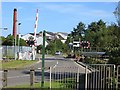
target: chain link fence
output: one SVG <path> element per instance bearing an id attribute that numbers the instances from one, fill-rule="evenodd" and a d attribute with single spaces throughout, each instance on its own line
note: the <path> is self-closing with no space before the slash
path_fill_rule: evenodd
<path id="1" fill-rule="evenodd" d="M 12 59 L 15 58 L 15 54 L 17 57 L 17 52 L 21 52 L 22 53 L 27 52 L 31 52 L 31 47 L 25 46 L 1 46 L 2 50 L 2 57 L 3 59 L 6 58 Z"/>

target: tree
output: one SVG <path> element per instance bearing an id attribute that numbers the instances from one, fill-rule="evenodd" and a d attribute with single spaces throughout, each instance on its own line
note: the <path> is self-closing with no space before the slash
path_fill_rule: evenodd
<path id="1" fill-rule="evenodd" d="M 10 35 L 8 35 L 2 44 L 2 45 L 6 45 L 10 46 L 14 45 L 14 35 L 13 37 L 10 33 Z"/>
<path id="2" fill-rule="evenodd" d="M 120 27 L 120 2 L 119 0 L 117 7 L 116 7 L 114 12 L 113 12 L 115 16 L 119 27 Z"/>
<path id="3" fill-rule="evenodd" d="M 57 51 L 62 51 L 63 52 L 67 49 L 65 49 L 66 47 L 67 46 L 63 44 L 60 39 L 56 39 L 52 41 L 46 46 L 46 51 L 48 51 L 48 53 L 53 54 Z"/>
<path id="4" fill-rule="evenodd" d="M 1 44 L 6 40 L 4 36 L 0 36 L 1 42 Z"/>
<path id="5" fill-rule="evenodd" d="M 97 22 L 93 22 L 89 25 L 88 26 L 88 27 L 85 33 L 85 39 L 88 41 L 90 41 L 92 47 L 104 47 L 105 45 L 105 39 L 107 35 L 108 32 L 106 28 L 106 23 L 105 25 L 104 21 L 100 20 Z"/>
<path id="6" fill-rule="evenodd" d="M 10 46 L 14 45 L 14 40 L 15 42 L 14 37 L 14 36 L 10 34 L 10 36 L 9 34 L 6 38 L 2 37 L 1 40 L 2 38 L 2 45 Z M 19 41 L 19 45 L 22 46 L 26 46 L 26 41 L 20 38 Z M 16 38 L 16 45 L 18 45 L 18 35 Z"/>

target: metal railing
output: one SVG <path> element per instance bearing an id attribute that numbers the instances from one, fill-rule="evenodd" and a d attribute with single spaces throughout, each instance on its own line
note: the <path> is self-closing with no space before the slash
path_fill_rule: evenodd
<path id="1" fill-rule="evenodd" d="M 86 83 L 86 85 L 87 83 L 86 88 L 97 89 L 101 89 L 99 88 L 104 89 L 116 88 L 115 87 L 116 85 L 115 78 L 116 80 L 115 75 L 115 65 L 109 64 L 91 64 L 93 65 L 89 65 L 86 69 L 88 68 L 91 69 L 91 73 L 85 73 L 87 74 L 86 79 L 87 79 Z"/>
<path id="2" fill-rule="evenodd" d="M 120 66 L 118 66 L 116 70 L 117 70 L 117 77 L 115 77 L 115 65 L 111 64 L 93 64 L 83 67 L 85 71 L 81 73 L 80 67 L 54 67 L 46 68 L 45 71 L 45 77 L 44 82 L 48 84 L 50 84 L 46 87 L 53 88 L 65 88 L 70 90 L 70 89 L 74 90 L 85 89 L 90 89 L 92 90 L 101 89 L 105 90 L 110 89 L 120 88 Z M 34 88 L 34 84 L 36 83 L 40 83 L 41 81 L 41 70 L 33 69 L 29 70 L 27 67 L 27 69 L 24 73 L 28 75 L 27 78 L 28 79 L 29 79 L 27 83 L 30 85 L 30 88 Z M 6 87 L 10 85 L 10 80 L 13 78 L 8 78 L 8 74 L 7 76 L 8 70 L 4 70 L 3 75 L 3 79 L 2 77 L 3 83 L 3 87 Z M 24 80 L 25 80 L 25 76 L 24 78 L 20 78 Z M 9 72 L 11 72 L 10 69 Z"/>
<path id="3" fill-rule="evenodd" d="M 120 65 L 118 65 L 117 68 L 117 83 L 116 88 L 120 88 Z"/>
<path id="4" fill-rule="evenodd" d="M 51 88 L 55 87 L 52 85 L 56 85 L 56 88 L 64 88 L 75 89 L 79 88 L 79 82 L 80 76 L 79 78 L 80 72 L 80 71 L 78 67 L 57 67 L 53 68 L 55 67 L 50 67 L 50 88 Z"/>

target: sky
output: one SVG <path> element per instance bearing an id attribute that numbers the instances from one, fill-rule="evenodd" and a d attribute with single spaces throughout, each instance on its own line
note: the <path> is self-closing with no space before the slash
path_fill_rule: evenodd
<path id="1" fill-rule="evenodd" d="M 15 2 L 12 0 L 13 2 L 6 2 L 4 1 L 1 3 L 2 7 L 2 27 L 7 27 L 8 29 L 7 31 L 3 30 L 2 32 L 2 36 L 6 36 L 5 37 L 10 34 L 12 34 L 13 24 L 13 11 L 15 7 L 17 10 L 17 23 L 21 22 L 21 25 L 17 27 L 17 28 L 21 34 L 33 33 L 34 31 L 34 27 L 36 15 L 36 9 L 38 9 L 39 16 L 38 19 L 38 24 L 37 33 L 44 30 L 52 32 L 63 32 L 70 33 L 73 29 L 73 28 L 77 26 L 79 22 L 83 22 L 86 26 L 90 24 L 92 22 L 97 21 L 101 19 L 108 24 L 115 23 L 116 23 L 116 19 L 113 13 L 117 5 L 117 2 Z"/>

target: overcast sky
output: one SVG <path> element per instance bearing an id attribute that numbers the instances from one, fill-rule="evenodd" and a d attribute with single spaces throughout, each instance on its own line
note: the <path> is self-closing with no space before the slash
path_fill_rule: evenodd
<path id="1" fill-rule="evenodd" d="M 34 28 L 36 13 L 36 9 L 40 10 L 39 11 L 39 19 L 37 32 L 39 32 L 43 30 L 55 32 L 65 32 L 70 33 L 73 29 L 79 22 L 83 22 L 86 26 L 92 22 L 97 21 L 101 19 L 108 24 L 112 23 L 116 23 L 116 20 L 114 15 L 113 12 L 115 9 L 117 5 L 117 2 L 113 2 L 110 0 L 112 2 L 14 2 L 15 1 L 16 0 L 11 0 L 10 1 L 14 1 L 12 2 L 6 2 L 9 1 L 9 0 L 5 0 L 5 1 L 3 0 L 2 5 L 2 27 L 8 27 L 8 31 L 3 31 L 2 34 L 3 36 L 7 36 L 7 35 L 12 33 L 13 25 L 13 12 L 14 8 L 17 8 L 17 21 L 20 22 L 21 22 L 20 31 L 21 34 L 25 34 L 29 33 L 34 32 Z M 22 1 L 24 0 L 17 0 L 18 1 Z M 28 0 L 26 0 L 23 1 L 27 1 Z"/>

